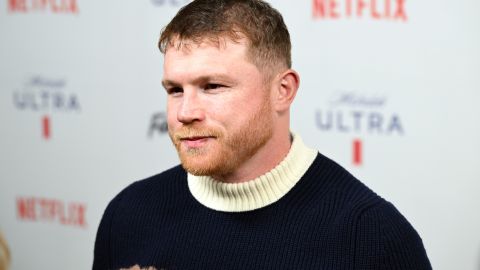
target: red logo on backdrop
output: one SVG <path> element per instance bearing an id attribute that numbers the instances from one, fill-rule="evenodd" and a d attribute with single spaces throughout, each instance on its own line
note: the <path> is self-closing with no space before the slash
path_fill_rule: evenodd
<path id="1" fill-rule="evenodd" d="M 71 113 L 80 112 L 80 104 L 77 94 L 67 91 L 66 87 L 67 81 L 64 79 L 54 79 L 41 76 L 34 76 L 26 80 L 22 87 L 20 87 L 13 92 L 13 101 L 16 108 L 21 111 L 40 112 L 42 115 L 40 120 L 41 132 L 43 138 L 47 140 L 52 137 L 52 126 L 51 113 Z"/>
<path id="2" fill-rule="evenodd" d="M 405 7 L 405 0 L 312 0 L 313 17 L 320 19 L 330 19 L 353 18 L 369 18 L 377 20 L 407 21 L 407 15 Z"/>
<path id="3" fill-rule="evenodd" d="M 362 141 L 359 139 L 355 139 L 353 140 L 352 153 L 352 161 L 354 165 L 361 165 L 363 161 L 362 160 L 363 155 L 362 152 Z"/>
<path id="4" fill-rule="evenodd" d="M 79 13 L 78 5 L 76 0 L 8 0 L 8 8 L 9 12 L 21 13 L 34 12 L 42 12 L 49 11 L 53 13 L 70 13 L 75 14 Z"/>
<path id="5" fill-rule="evenodd" d="M 67 226 L 86 228 L 87 224 L 86 217 L 86 211 L 87 207 L 85 203 L 71 202 L 67 202 L 56 199 L 52 199 L 32 197 L 19 197 L 16 199 L 17 213 L 17 218 L 22 221 L 43 222 L 55 223 Z"/>

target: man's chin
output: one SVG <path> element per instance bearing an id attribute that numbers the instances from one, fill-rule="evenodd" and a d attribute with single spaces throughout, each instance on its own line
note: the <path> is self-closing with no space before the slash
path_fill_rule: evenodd
<path id="1" fill-rule="evenodd" d="M 209 175 L 213 168 L 212 169 L 213 162 L 205 156 L 205 153 L 201 153 L 197 151 L 190 151 L 187 153 L 184 152 L 179 155 L 182 166 L 188 173 L 198 176 L 203 175 Z"/>
<path id="2" fill-rule="evenodd" d="M 195 166 L 187 163 L 183 163 L 182 161 L 182 167 L 189 173 L 196 176 L 209 176 L 214 174 L 216 170 L 205 166 Z"/>

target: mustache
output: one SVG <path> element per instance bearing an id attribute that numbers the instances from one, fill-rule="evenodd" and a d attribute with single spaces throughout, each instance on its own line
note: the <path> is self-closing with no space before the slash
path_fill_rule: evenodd
<path id="1" fill-rule="evenodd" d="M 182 128 L 174 132 L 173 137 L 176 141 L 188 138 L 203 137 L 213 137 L 217 138 L 222 136 L 221 132 L 213 128 L 202 128 L 186 127 L 182 127 Z"/>

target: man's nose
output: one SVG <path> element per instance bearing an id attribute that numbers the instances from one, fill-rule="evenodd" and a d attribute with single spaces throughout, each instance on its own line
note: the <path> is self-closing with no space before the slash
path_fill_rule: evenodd
<path id="1" fill-rule="evenodd" d="M 186 124 L 191 123 L 196 121 L 200 121 L 204 120 L 205 116 L 205 112 L 200 100 L 196 91 L 184 91 L 183 98 L 179 109 L 177 113 L 177 118 L 179 122 Z"/>

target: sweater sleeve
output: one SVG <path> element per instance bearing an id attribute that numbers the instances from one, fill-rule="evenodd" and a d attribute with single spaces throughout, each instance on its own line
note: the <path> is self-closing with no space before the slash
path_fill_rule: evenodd
<path id="1" fill-rule="evenodd" d="M 104 213 L 97 231 L 94 250 L 94 257 L 92 269 L 95 270 L 106 270 L 111 269 L 110 259 L 110 255 L 111 249 L 110 247 L 112 231 L 111 232 L 112 224 L 112 220 L 114 217 L 118 204 L 121 199 L 120 193 L 109 203 Z"/>
<path id="2" fill-rule="evenodd" d="M 364 212 L 359 218 L 357 231 L 355 265 L 355 269 L 402 270 L 400 269 L 417 270 L 432 269 L 420 236 L 411 225 L 391 203 L 382 200 L 382 202 Z"/>

